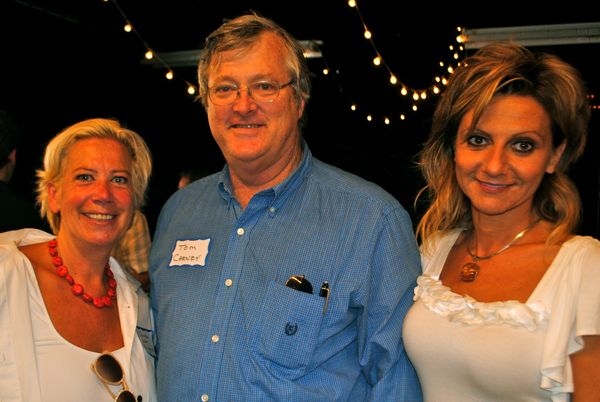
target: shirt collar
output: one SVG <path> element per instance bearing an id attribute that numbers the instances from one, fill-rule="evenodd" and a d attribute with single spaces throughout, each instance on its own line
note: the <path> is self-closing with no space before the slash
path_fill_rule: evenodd
<path id="1" fill-rule="evenodd" d="M 270 196 L 272 199 L 270 203 L 272 206 L 279 207 L 288 197 L 287 195 L 291 193 L 294 189 L 298 187 L 307 173 L 312 161 L 312 155 L 306 142 L 303 138 L 301 147 L 303 153 L 302 158 L 297 168 L 293 171 L 291 175 L 282 182 L 271 188 L 263 190 L 255 195 Z M 221 196 L 224 200 L 228 202 L 230 206 L 235 199 L 234 197 L 228 165 L 226 163 L 218 178 L 218 189 Z"/>

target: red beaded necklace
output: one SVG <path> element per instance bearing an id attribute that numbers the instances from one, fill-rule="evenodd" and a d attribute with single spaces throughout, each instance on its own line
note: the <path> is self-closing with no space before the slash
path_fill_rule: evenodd
<path id="1" fill-rule="evenodd" d="M 71 286 L 72 293 L 76 296 L 82 298 L 82 300 L 88 303 L 92 303 L 97 308 L 109 307 L 113 305 L 113 301 L 116 297 L 116 291 L 117 283 L 108 263 L 107 264 L 104 273 L 107 278 L 108 288 L 106 296 L 94 297 L 86 292 L 81 284 L 75 282 L 73 278 L 69 273 L 67 267 L 63 263 L 62 259 L 59 254 L 57 248 L 58 243 L 56 239 L 49 241 L 48 245 L 49 253 L 52 258 L 52 262 L 55 267 L 56 273 L 58 276 L 64 278 Z"/>

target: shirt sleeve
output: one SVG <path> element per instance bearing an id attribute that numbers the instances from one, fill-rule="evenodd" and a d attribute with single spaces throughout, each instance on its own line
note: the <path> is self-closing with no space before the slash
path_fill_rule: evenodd
<path id="1" fill-rule="evenodd" d="M 559 262 L 560 272 L 553 284 L 554 293 L 550 319 L 545 340 L 541 368 L 542 377 L 540 387 L 552 391 L 556 395 L 565 395 L 573 390 L 573 382 L 572 371 L 569 356 L 583 347 L 582 336 L 600 334 L 600 292 L 598 292 L 598 283 L 600 283 L 600 242 L 590 237 L 577 237 L 564 244 L 563 248 L 568 246 L 565 257 Z"/>
<path id="2" fill-rule="evenodd" d="M 412 297 L 416 279 L 421 271 L 420 258 L 410 219 L 405 210 L 400 207 L 383 217 L 381 228 L 375 241 L 375 247 L 372 258 L 365 310 L 363 316 L 359 321 L 359 359 L 364 375 L 371 386 L 370 401 L 420 401 L 422 397 L 416 373 L 405 352 L 402 337 L 402 327 L 405 315 L 412 304 Z"/>
<path id="3" fill-rule="evenodd" d="M 133 221 L 131 226 L 122 238 L 113 252 L 113 256 L 128 270 L 138 273 L 143 273 L 148 271 L 150 247 L 151 247 L 151 241 L 148 223 L 144 214 L 140 211 L 136 211 Z"/>
<path id="4" fill-rule="evenodd" d="M 588 335 L 600 335 L 600 292 L 598 288 L 600 281 L 600 243 L 594 240 L 590 245 L 589 250 L 582 259 L 581 268 L 581 279 L 576 308 L 575 323 L 575 334 L 577 343 L 584 345 L 580 337 Z"/>

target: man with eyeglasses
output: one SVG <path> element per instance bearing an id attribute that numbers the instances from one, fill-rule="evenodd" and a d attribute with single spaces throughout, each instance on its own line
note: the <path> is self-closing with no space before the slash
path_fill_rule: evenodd
<path id="1" fill-rule="evenodd" d="M 276 23 L 252 13 L 229 21 L 207 37 L 198 70 L 200 99 L 206 110 L 211 131 L 227 162 L 222 172 L 203 178 L 176 192 L 166 204 L 159 217 L 151 255 L 152 308 L 156 318 L 158 358 L 157 375 L 159 399 L 166 401 L 421 401 L 420 389 L 413 369 L 404 352 L 400 329 L 406 312 L 412 302 L 412 290 L 421 265 L 410 218 L 399 202 L 378 186 L 315 159 L 301 135 L 303 113 L 309 98 L 309 75 L 301 45 Z"/>

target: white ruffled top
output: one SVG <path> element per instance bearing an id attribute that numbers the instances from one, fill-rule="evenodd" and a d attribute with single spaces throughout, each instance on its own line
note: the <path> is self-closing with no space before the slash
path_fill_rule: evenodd
<path id="1" fill-rule="evenodd" d="M 569 355 L 582 348 L 581 335 L 600 335 L 600 242 L 592 237 L 576 236 L 565 242 L 549 268 L 525 304 L 518 301 L 486 302 L 479 302 L 471 297 L 454 293 L 438 279 L 449 253 L 462 230 L 455 230 L 446 234 L 436 236 L 430 255 L 422 255 L 423 273 L 418 279 L 414 300 L 420 300 L 428 310 L 453 322 L 469 326 L 501 325 L 525 328 L 530 331 L 542 330 L 546 332 L 540 365 L 541 380 L 540 387 L 552 392 L 552 402 L 566 402 L 569 398 L 568 393 L 573 391 L 573 381 Z"/>
<path id="2" fill-rule="evenodd" d="M 434 279 L 428 275 L 421 275 L 417 281 L 418 286 L 415 290 L 415 300 L 421 299 L 427 308 L 439 315 L 447 318 L 451 321 L 469 325 L 504 324 L 516 327 L 524 327 L 531 331 L 536 330 L 540 324 L 548 321 L 550 313 L 545 305 L 541 303 L 524 304 L 514 300 L 510 301 L 485 303 L 477 301 L 469 296 L 464 296 L 454 293 L 439 280 Z"/>

